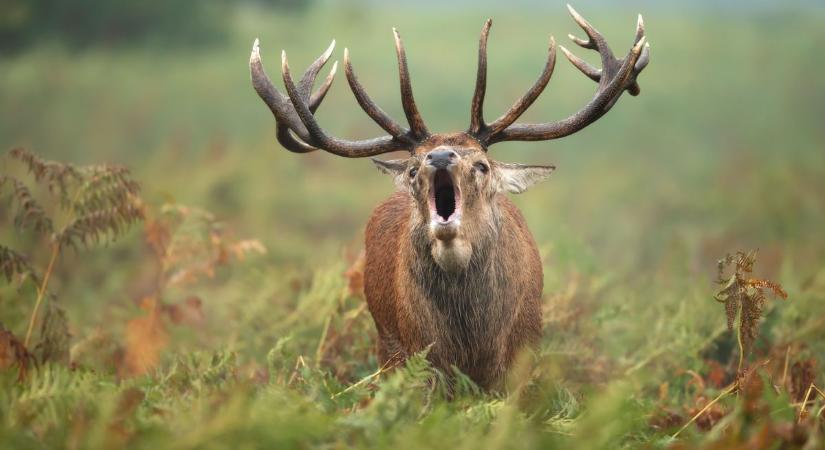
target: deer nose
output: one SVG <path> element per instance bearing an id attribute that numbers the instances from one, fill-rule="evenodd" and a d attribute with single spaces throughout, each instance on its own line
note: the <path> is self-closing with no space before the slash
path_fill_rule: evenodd
<path id="1" fill-rule="evenodd" d="M 452 150 L 439 150 L 437 151 L 433 151 L 427 154 L 426 159 L 428 164 L 438 169 L 446 169 L 448 165 L 452 164 L 458 155 Z"/>

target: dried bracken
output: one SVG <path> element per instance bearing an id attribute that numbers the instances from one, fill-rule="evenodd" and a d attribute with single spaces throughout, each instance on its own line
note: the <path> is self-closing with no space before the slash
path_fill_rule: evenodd
<path id="1" fill-rule="evenodd" d="M 139 196 L 139 185 L 132 178 L 127 168 L 105 164 L 78 167 L 70 164 L 45 160 L 24 149 L 14 149 L 9 154 L 12 158 L 22 162 L 37 183 L 44 183 L 58 206 L 50 213 L 36 200 L 30 188 L 18 178 L 11 176 L 0 176 L 0 190 L 7 184 L 11 184 L 12 198 L 17 205 L 17 210 L 14 216 L 15 225 L 21 228 L 33 228 L 36 232 L 49 236 L 53 243 L 61 248 L 69 247 L 88 246 L 113 239 L 122 234 L 129 226 L 143 218 L 143 208 Z M 65 216 L 60 226 L 56 226 L 55 221 L 58 210 Z"/>
<path id="2" fill-rule="evenodd" d="M 19 339 L 9 331 L 5 330 L 0 323 L 0 370 L 4 370 L 16 365 L 18 369 L 18 380 L 21 381 L 25 378 L 28 370 L 33 361 L 33 357 Z"/>
<path id="3" fill-rule="evenodd" d="M 55 242 L 62 248 L 69 247 L 76 248 L 80 245 L 87 247 L 115 237 L 124 233 L 129 227 L 142 219 L 143 213 L 140 207 L 128 204 L 101 210 L 94 210 L 74 219 L 65 226 L 61 232 L 55 235 Z"/>
<path id="4" fill-rule="evenodd" d="M 131 377 L 146 374 L 157 368 L 170 341 L 171 325 L 184 326 L 194 329 L 202 328 L 206 321 L 204 302 L 200 297 L 191 294 L 178 301 L 168 299 L 199 281 L 214 277 L 219 268 L 241 261 L 251 254 L 266 254 L 266 249 L 260 241 L 253 239 L 237 240 L 213 214 L 205 210 L 176 204 L 164 204 L 159 211 L 147 207 L 144 236 L 157 268 L 153 291 L 141 300 L 140 305 L 145 314 L 129 320 L 126 326 L 124 347 L 118 364 L 120 377 Z"/>
<path id="5" fill-rule="evenodd" d="M 160 290 L 166 286 L 189 284 L 204 277 L 210 278 L 215 275 L 217 267 L 225 265 L 233 260 L 241 261 L 249 254 L 266 254 L 266 249 L 260 241 L 253 239 L 237 240 L 226 231 L 224 225 L 209 212 L 201 209 L 181 205 L 167 204 L 162 206 L 160 214 L 146 221 L 145 230 L 146 240 L 156 257 L 162 274 Z"/>
<path id="6" fill-rule="evenodd" d="M 746 253 L 738 252 L 734 255 L 728 255 L 718 261 L 718 270 L 717 283 L 722 286 L 721 290 L 714 296 L 717 301 L 724 303 L 726 313 L 728 329 L 732 331 L 736 328 L 740 350 L 739 372 L 742 371 L 744 358 L 749 352 L 753 343 L 758 336 L 759 328 L 759 321 L 762 316 L 766 298 L 765 290 L 769 290 L 776 296 L 787 299 L 787 294 L 778 283 L 760 279 L 750 278 L 756 259 L 756 251 Z M 725 268 L 731 265 L 735 266 L 733 272 L 729 277 L 725 277 Z"/>
<path id="7" fill-rule="evenodd" d="M 138 375 L 148 372 L 156 367 L 160 359 L 162 351 L 168 344 L 169 339 L 162 315 L 162 306 L 155 297 L 147 297 L 141 303 L 141 307 L 147 314 L 133 319 L 128 322 L 126 330 L 126 349 L 123 363 L 120 368 L 121 376 Z"/>
<path id="8" fill-rule="evenodd" d="M 9 154 L 10 158 L 19 161 L 34 180 L 34 184 L 30 186 L 19 177 L 6 174 L 0 176 L 0 194 L 10 190 L 10 203 L 17 206 L 12 216 L 15 226 L 20 230 L 31 230 L 48 242 L 49 257 L 41 276 L 24 254 L 0 244 L 0 270 L 8 282 L 30 280 L 37 286 L 36 298 L 23 345 L 28 349 L 38 320 L 38 313 L 44 300 L 48 298 L 45 316 L 40 327 L 40 340 L 35 348 L 43 361 L 68 362 L 68 329 L 64 313 L 55 303 L 48 290 L 50 277 L 61 254 L 68 247 L 76 249 L 110 241 L 125 233 L 129 226 L 143 219 L 143 206 L 139 196 L 139 187 L 126 168 L 110 165 L 78 166 L 44 159 L 24 149 L 14 149 Z M 38 185 L 44 186 L 49 195 L 40 191 L 40 201 L 34 188 Z"/>
<path id="9" fill-rule="evenodd" d="M 20 180 L 11 176 L 0 176 L 0 193 L 6 184 L 10 184 L 12 200 L 17 203 L 17 209 L 14 215 L 14 225 L 21 229 L 32 228 L 39 233 L 51 233 L 53 230 L 52 220 L 48 217 L 41 205 L 35 200 L 29 188 Z"/>
<path id="10" fill-rule="evenodd" d="M 69 184 L 77 181 L 82 178 L 79 170 L 74 165 L 53 161 L 45 160 L 25 149 L 17 148 L 10 152 L 11 157 L 24 163 L 37 182 L 45 181 L 51 193 L 65 198 L 68 193 Z"/>
<path id="11" fill-rule="evenodd" d="M 0 273 L 5 277 L 7 282 L 11 283 L 16 281 L 18 285 L 22 285 L 24 281 L 29 280 L 38 286 L 40 282 L 40 278 L 37 272 L 31 265 L 26 257 L 5 246 L 0 243 Z"/>

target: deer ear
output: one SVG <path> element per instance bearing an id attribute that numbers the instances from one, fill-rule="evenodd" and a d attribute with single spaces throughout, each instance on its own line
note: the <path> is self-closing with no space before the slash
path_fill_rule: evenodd
<path id="1" fill-rule="evenodd" d="M 377 158 L 370 158 L 377 168 L 383 173 L 396 177 L 404 173 L 407 167 L 407 160 L 381 160 Z"/>
<path id="2" fill-rule="evenodd" d="M 499 174 L 500 184 L 499 189 L 518 194 L 523 192 L 533 185 L 545 179 L 555 170 L 555 166 L 546 166 L 497 163 L 496 168 Z"/>

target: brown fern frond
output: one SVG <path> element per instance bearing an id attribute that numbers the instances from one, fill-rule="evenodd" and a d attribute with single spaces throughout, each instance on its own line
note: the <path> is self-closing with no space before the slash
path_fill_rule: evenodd
<path id="1" fill-rule="evenodd" d="M 756 260 L 757 251 L 751 251 L 746 253 L 739 251 L 737 254 L 735 259 L 736 263 L 736 267 L 737 273 L 741 275 L 745 273 L 751 273 Z"/>
<path id="2" fill-rule="evenodd" d="M 139 184 L 130 178 L 130 172 L 125 167 L 105 165 L 83 167 L 84 179 L 70 207 L 79 215 L 87 214 L 93 211 L 114 208 L 131 203 L 140 192 Z"/>
<path id="3" fill-rule="evenodd" d="M 60 218 L 62 227 L 53 224 L 53 218 L 35 199 L 26 184 L 11 176 L 0 176 L 0 190 L 7 185 L 12 185 L 12 201 L 18 204 L 18 211 L 13 217 L 17 227 L 32 227 L 37 231 L 49 234 L 51 257 L 41 280 L 24 256 L 0 245 L 0 273 L 9 281 L 18 276 L 33 280 L 39 288 L 22 348 L 28 347 L 38 320 L 38 312 L 43 300 L 47 298 L 45 314 L 40 322 L 40 341 L 35 350 L 43 361 L 69 363 L 69 336 L 65 312 L 56 305 L 48 290 L 48 282 L 62 250 L 66 247 L 88 247 L 92 244 L 111 241 L 123 234 L 128 227 L 143 218 L 143 205 L 139 197 L 139 185 L 132 179 L 128 170 L 120 166 L 98 165 L 80 167 L 44 159 L 24 149 L 11 150 L 11 157 L 23 163 L 38 185 L 46 184 L 53 201 L 47 205 L 49 213 L 54 213 L 61 209 L 65 212 Z M 34 360 L 26 350 L 24 361 Z M 2 337 L 9 337 L 0 333 L 0 350 L 2 350 Z M 28 367 L 21 365 L 21 371 Z"/>
<path id="4" fill-rule="evenodd" d="M 87 248 L 92 244 L 113 240 L 125 231 L 127 227 L 137 222 L 143 218 L 143 210 L 136 205 L 123 205 L 109 209 L 93 211 L 72 221 L 59 233 L 54 238 L 60 247 L 72 247 L 77 248 L 79 244 Z"/>
<path id="5" fill-rule="evenodd" d="M 39 286 L 40 282 L 40 277 L 37 271 L 31 266 L 26 257 L 5 246 L 0 243 L 0 272 L 10 284 L 17 275 L 19 284 L 27 280 L 31 280 L 34 285 Z"/>
<path id="6" fill-rule="evenodd" d="M 29 368 L 35 361 L 33 357 L 26 348 L 25 346 L 15 335 L 8 331 L 0 323 L 0 369 L 5 369 L 15 365 L 18 365 L 18 375 L 17 379 L 20 383 L 26 378 Z"/>
<path id="7" fill-rule="evenodd" d="M 743 370 L 741 362 L 750 350 L 759 333 L 759 323 L 763 315 L 766 298 L 764 289 L 769 289 L 783 299 L 787 298 L 787 294 L 778 283 L 766 280 L 750 278 L 746 276 L 752 272 L 756 259 L 756 250 L 747 253 L 738 252 L 734 255 L 727 255 L 718 261 L 717 282 L 722 286 L 715 296 L 716 300 L 724 303 L 728 329 L 734 331 L 738 316 L 738 334 L 740 339 L 740 370 Z M 733 274 L 725 278 L 725 268 L 734 265 Z"/>
<path id="8" fill-rule="evenodd" d="M 36 181 L 46 180 L 50 193 L 59 195 L 63 201 L 67 200 L 69 187 L 72 182 L 77 182 L 82 178 L 79 170 L 74 165 L 54 161 L 46 160 L 25 149 L 19 148 L 15 148 L 9 153 L 12 157 L 26 164 L 29 172 L 34 176 Z"/>
<path id="9" fill-rule="evenodd" d="M 783 299 L 787 299 L 788 295 L 786 291 L 777 283 L 768 280 L 758 279 L 747 279 L 746 283 L 748 287 L 759 289 L 768 289 L 772 291 L 775 295 Z"/>
<path id="10" fill-rule="evenodd" d="M 42 207 L 36 200 L 27 186 L 20 180 L 15 177 L 9 176 L 0 176 L 0 190 L 8 183 L 12 185 L 12 200 L 18 204 L 17 211 L 14 216 L 14 224 L 19 228 L 24 229 L 30 227 L 39 233 L 51 233 L 53 230 L 52 220 L 48 217 L 45 211 Z"/>
<path id="11" fill-rule="evenodd" d="M 51 362 L 60 363 L 65 365 L 69 365 L 69 345 L 71 336 L 68 329 L 68 323 L 65 312 L 62 308 L 57 305 L 54 299 L 50 299 L 47 306 L 46 311 L 41 324 L 40 333 L 40 340 L 32 352 L 39 356 L 39 362 L 44 363 Z"/>
<path id="12" fill-rule="evenodd" d="M 182 285 L 195 282 L 200 279 L 213 277 L 219 267 L 230 264 L 234 261 L 241 261 L 251 254 L 266 254 L 266 249 L 260 241 L 252 239 L 244 240 L 236 240 L 232 235 L 216 217 L 206 210 L 173 204 L 167 204 L 162 207 L 160 215 L 147 223 L 145 229 L 146 239 L 156 255 L 162 269 L 164 285 Z"/>
<path id="13" fill-rule="evenodd" d="M 738 296 L 732 296 L 729 300 L 725 302 L 725 306 L 727 323 L 727 327 L 730 332 L 734 330 L 735 321 L 738 313 L 740 300 Z"/>
<path id="14" fill-rule="evenodd" d="M 765 297 L 761 291 L 756 291 L 753 293 L 745 296 L 741 303 L 741 311 L 740 324 L 744 350 L 747 355 L 753 343 L 758 337 L 758 328 L 764 307 Z"/>

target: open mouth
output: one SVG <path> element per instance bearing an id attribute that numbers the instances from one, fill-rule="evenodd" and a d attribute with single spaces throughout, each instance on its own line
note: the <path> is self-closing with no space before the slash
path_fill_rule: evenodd
<path id="1" fill-rule="evenodd" d="M 447 223 L 459 217 L 460 213 L 460 193 L 449 172 L 445 169 L 439 169 L 435 171 L 431 185 L 430 205 L 431 213 L 431 217 L 438 222 L 443 223 Z"/>

